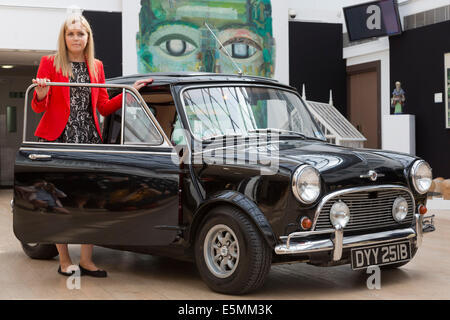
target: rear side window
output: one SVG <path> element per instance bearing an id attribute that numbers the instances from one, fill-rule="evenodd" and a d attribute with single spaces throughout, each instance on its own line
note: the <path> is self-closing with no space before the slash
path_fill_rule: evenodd
<path id="1" fill-rule="evenodd" d="M 124 120 L 124 144 L 162 144 L 162 138 L 147 113 L 136 99 L 132 93 L 127 91 L 125 97 Z"/>

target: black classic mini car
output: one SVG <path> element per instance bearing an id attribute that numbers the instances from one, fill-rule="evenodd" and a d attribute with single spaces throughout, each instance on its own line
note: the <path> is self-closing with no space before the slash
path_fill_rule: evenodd
<path id="1" fill-rule="evenodd" d="M 107 87 L 111 97 L 122 93 L 122 108 L 102 120 L 103 144 L 71 144 L 38 142 L 32 132 L 40 117 L 25 106 L 24 140 L 16 157 L 13 208 L 14 231 L 28 257 L 39 259 L 51 259 L 58 255 L 54 243 L 92 244 L 115 249 L 194 260 L 202 278 L 212 290 L 232 294 L 242 294 L 258 288 L 263 284 L 272 263 L 303 262 L 318 266 L 350 264 L 353 269 L 363 269 L 373 265 L 389 268 L 402 266 L 413 258 L 421 244 L 423 233 L 434 230 L 432 217 L 425 217 L 427 196 L 432 180 L 431 168 L 426 162 L 414 156 L 381 150 L 353 149 L 327 143 L 306 105 L 295 89 L 266 78 L 202 73 L 165 73 L 114 78 L 104 85 L 74 84 L 69 86 Z M 138 92 L 130 86 L 138 79 L 152 77 L 155 81 Z M 61 83 L 50 83 L 49 86 L 68 86 Z M 27 90 L 27 99 L 34 86 Z"/>

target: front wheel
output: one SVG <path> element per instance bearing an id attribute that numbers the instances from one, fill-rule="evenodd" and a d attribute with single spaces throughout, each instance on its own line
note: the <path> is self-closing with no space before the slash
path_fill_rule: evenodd
<path id="1" fill-rule="evenodd" d="M 56 245 L 52 244 L 27 243 L 21 242 L 23 250 L 30 258 L 35 259 L 49 260 L 52 259 L 58 255 L 58 251 L 57 250 Z"/>
<path id="2" fill-rule="evenodd" d="M 222 293 L 231 294 L 243 294 L 258 289 L 263 285 L 271 265 L 272 251 L 259 231 L 250 219 L 238 209 L 230 207 L 217 207 L 210 212 L 201 227 L 195 242 L 195 260 L 201 277 L 212 290 Z"/>

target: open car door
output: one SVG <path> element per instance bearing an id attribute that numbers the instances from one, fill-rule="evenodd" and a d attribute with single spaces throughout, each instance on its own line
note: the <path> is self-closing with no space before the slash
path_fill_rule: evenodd
<path id="1" fill-rule="evenodd" d="M 43 142 L 37 142 L 33 135 L 35 127 L 31 122 L 27 123 L 28 97 L 35 84 L 29 87 L 26 94 L 24 124 L 24 140 L 16 156 L 14 180 L 13 224 L 15 236 L 24 243 L 65 243 L 107 245 L 154 246 L 165 246 L 173 242 L 177 236 L 179 199 L 178 195 L 180 170 L 175 150 L 139 93 L 133 87 L 122 85 L 49 83 L 48 86 L 81 86 L 110 88 L 122 94 L 122 107 L 118 121 L 109 122 L 116 126 L 108 131 L 117 134 L 114 140 L 104 136 L 104 144 L 74 144 Z M 31 117 L 36 123 L 39 119 L 36 113 L 30 112 Z"/>

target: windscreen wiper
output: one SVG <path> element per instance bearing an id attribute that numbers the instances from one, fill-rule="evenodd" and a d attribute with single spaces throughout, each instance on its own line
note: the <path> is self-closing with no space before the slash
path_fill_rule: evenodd
<path id="1" fill-rule="evenodd" d="M 242 137 L 242 134 L 236 133 L 234 134 L 225 134 L 217 135 L 209 137 L 203 139 L 203 141 L 214 141 L 218 140 L 238 137 Z"/>
<path id="2" fill-rule="evenodd" d="M 248 133 L 264 133 L 268 134 L 272 133 L 285 134 L 295 135 L 300 137 L 304 139 L 308 139 L 308 137 L 301 133 L 294 131 L 282 129 L 274 128 L 267 128 L 265 129 L 259 129 L 249 130 Z"/>

